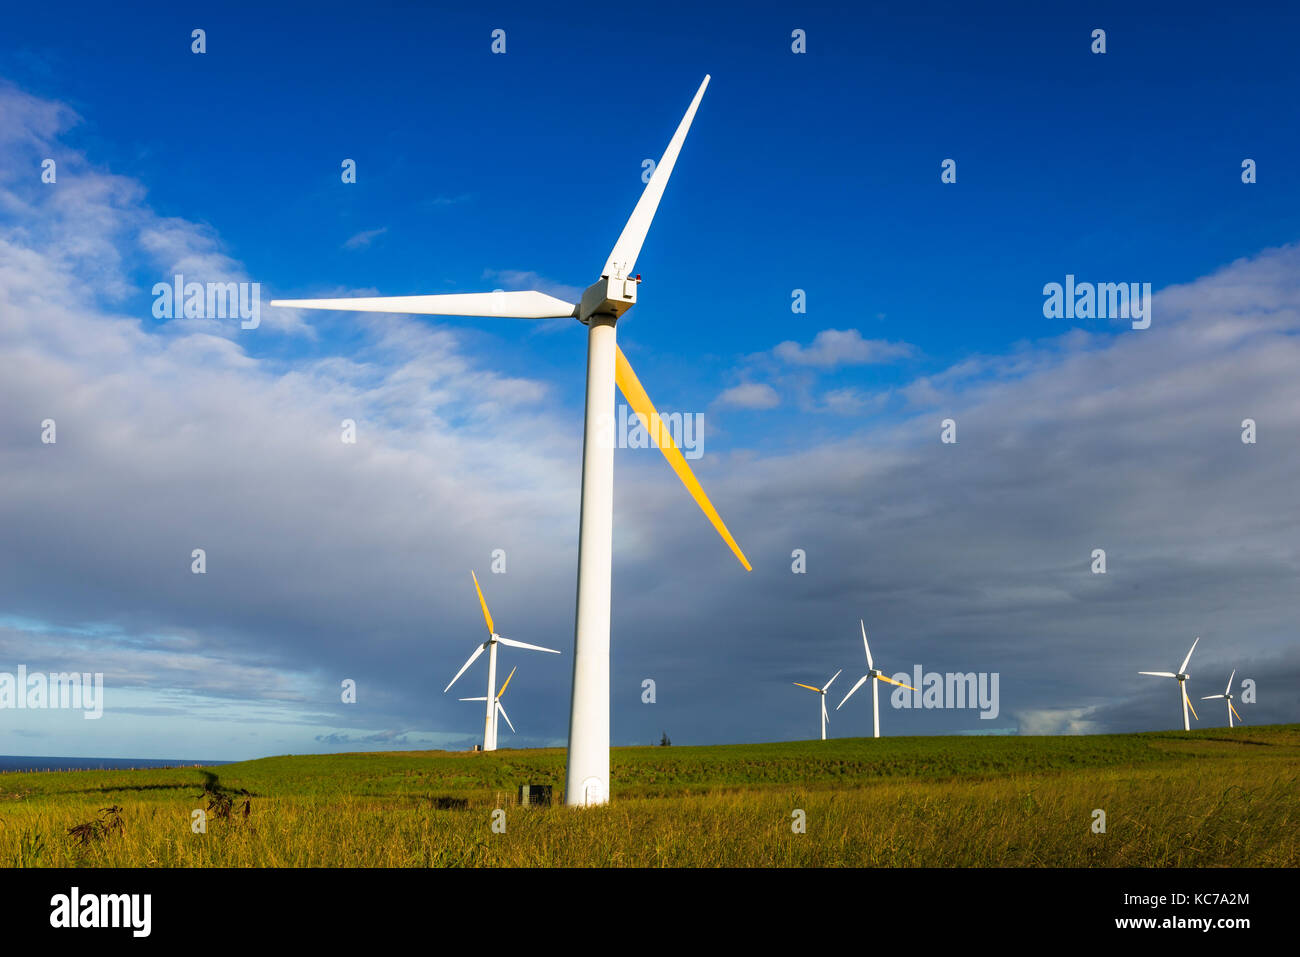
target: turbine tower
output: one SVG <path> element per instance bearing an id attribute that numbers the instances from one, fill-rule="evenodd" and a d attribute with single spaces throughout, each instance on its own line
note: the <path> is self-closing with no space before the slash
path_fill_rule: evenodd
<path id="1" fill-rule="evenodd" d="M 616 323 L 636 303 L 639 278 L 634 266 L 710 77 L 705 76 L 595 282 L 585 290 L 578 303 L 570 303 L 538 291 L 526 291 L 341 299 L 273 300 L 271 305 L 300 308 L 479 317 L 574 318 L 587 327 L 588 347 L 573 676 L 566 776 L 565 802 L 569 805 L 601 805 L 609 800 L 610 696 L 610 625 L 612 569 L 614 388 L 616 384 L 683 484 L 747 571 L 750 563 L 701 487 L 616 341 Z"/>
<path id="2" fill-rule="evenodd" d="M 495 705 L 491 733 L 495 747 L 498 729 L 497 717 L 504 717 L 513 734 L 515 730 L 500 701 L 517 668 L 513 668 L 505 682 L 495 696 Z M 475 702 L 489 700 L 484 696 L 462 698 L 458 700 Z"/>
<path id="3" fill-rule="evenodd" d="M 1191 656 L 1199 640 L 1197 636 L 1187 655 L 1176 673 L 1166 672 L 1139 672 L 1139 674 L 1173 678 L 1177 680 L 1182 701 L 1182 713 L 1184 730 L 1189 732 L 1190 728 L 1187 709 L 1191 708 L 1191 714 L 1198 719 L 1185 689 L 1184 682 L 1191 676 L 1185 672 Z"/>
<path id="4" fill-rule="evenodd" d="M 1234 714 L 1239 721 L 1245 722 L 1238 713 L 1236 713 L 1233 704 L 1234 696 L 1231 692 L 1232 683 L 1235 677 L 1235 668 L 1231 673 L 1230 678 L 1224 693 L 1219 695 L 1204 696 L 1201 700 L 1209 700 L 1222 698 L 1226 700 L 1228 712 L 1228 719 L 1230 728 L 1234 727 L 1233 720 Z"/>
<path id="5" fill-rule="evenodd" d="M 874 664 L 865 632 L 864 622 L 860 619 L 860 624 L 868 668 L 868 673 L 861 677 L 837 707 L 838 711 L 865 681 L 872 678 L 873 718 L 873 737 L 880 738 L 878 690 L 878 682 L 882 681 L 915 691 L 916 689 L 885 675 L 882 671 L 874 668 Z"/>
<path id="6" fill-rule="evenodd" d="M 820 689 L 815 687 L 796 682 L 792 683 L 797 686 L 811 690 L 818 693 L 820 697 L 821 723 L 821 740 L 826 740 L 826 728 L 828 721 L 828 716 L 825 704 L 825 694 L 835 679 L 842 673 L 842 668 Z"/>
<path id="7" fill-rule="evenodd" d="M 495 632 L 493 621 L 474 572 L 471 572 L 490 638 L 476 648 L 445 689 L 445 694 L 486 649 L 489 654 L 487 693 L 485 698 L 461 700 L 483 700 L 488 702 L 485 711 L 484 751 L 496 750 L 496 717 L 499 695 L 494 695 L 498 644 L 524 649 L 559 654 L 558 651 L 502 637 Z"/>

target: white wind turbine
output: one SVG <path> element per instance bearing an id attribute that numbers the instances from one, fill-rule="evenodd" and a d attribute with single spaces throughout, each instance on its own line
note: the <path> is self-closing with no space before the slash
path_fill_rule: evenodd
<path id="1" fill-rule="evenodd" d="M 510 673 L 495 697 L 495 705 L 491 731 L 494 747 L 497 736 L 497 717 L 504 717 L 513 734 L 515 730 L 500 701 L 517 668 L 517 665 Z M 489 700 L 484 696 L 462 698 L 458 700 L 476 702 Z"/>
<path id="2" fill-rule="evenodd" d="M 1229 728 L 1234 727 L 1233 720 L 1234 713 L 1238 720 L 1244 722 L 1240 715 L 1236 713 L 1233 704 L 1234 696 L 1231 692 L 1232 684 L 1235 677 L 1235 668 L 1231 673 L 1230 678 L 1224 693 L 1219 695 L 1204 696 L 1201 700 L 1209 700 L 1222 698 L 1226 700 L 1228 712 Z"/>
<path id="3" fill-rule="evenodd" d="M 820 689 L 815 687 L 796 682 L 792 682 L 797 686 L 811 690 L 818 693 L 820 697 L 821 721 L 821 739 L 826 741 L 826 726 L 828 722 L 828 716 L 825 701 L 825 694 L 833 682 L 842 672 L 842 668 Z"/>
<path id="4" fill-rule="evenodd" d="M 838 711 L 865 681 L 872 678 L 873 718 L 873 737 L 880 738 L 879 717 L 878 682 L 882 681 L 915 691 L 910 685 L 905 684 L 885 675 L 882 671 L 874 668 L 874 664 L 865 632 L 864 622 L 860 619 L 860 624 L 869 671 L 858 680 L 838 706 Z"/>
<path id="5" fill-rule="evenodd" d="M 1189 650 L 1177 673 L 1163 672 L 1139 672 L 1139 674 L 1173 678 L 1177 680 L 1182 701 L 1182 711 L 1184 730 L 1189 732 L 1190 728 L 1187 709 L 1191 708 L 1192 715 L 1200 720 L 1191 704 L 1183 683 L 1191 676 L 1185 672 L 1191 656 L 1199 640 L 1199 635 Z"/>
<path id="6" fill-rule="evenodd" d="M 498 644 L 524 649 L 559 654 L 558 651 L 502 637 L 495 632 L 494 624 L 473 570 L 472 575 L 489 634 L 489 639 L 477 647 L 445 689 L 444 694 L 486 649 L 489 654 L 489 666 L 486 698 L 462 699 L 488 701 L 485 713 L 484 751 L 496 750 L 496 714 L 499 707 L 499 693 L 494 696 Z"/>
<path id="7" fill-rule="evenodd" d="M 609 658 L 612 561 L 614 388 L 616 383 L 634 412 L 638 413 L 676 474 L 747 571 L 752 567 L 698 482 L 617 343 L 615 329 L 618 319 L 636 303 L 638 277 L 633 268 L 710 77 L 705 76 L 594 284 L 587 288 L 576 305 L 537 291 L 340 299 L 273 300 L 271 305 L 299 308 L 481 317 L 574 318 L 587 327 L 588 347 L 574 658 L 565 799 L 568 805 L 603 804 L 609 799 L 610 698 Z"/>

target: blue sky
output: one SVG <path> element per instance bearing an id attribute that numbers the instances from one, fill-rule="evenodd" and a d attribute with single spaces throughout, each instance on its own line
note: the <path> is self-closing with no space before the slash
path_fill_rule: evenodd
<path id="1" fill-rule="evenodd" d="M 13 384 L 5 420 L 10 517 L 43 516 L 40 548 L 14 533 L 1 614 L 31 665 L 70 630 L 113 646 L 123 721 L 115 738 L 31 717 L 0 751 L 234 757 L 337 745 L 464 743 L 477 723 L 432 697 L 472 646 L 475 611 L 466 573 L 498 545 L 523 557 L 486 590 L 543 644 L 569 647 L 584 340 L 574 324 L 310 316 L 248 334 L 153 319 L 151 286 L 185 265 L 194 278 L 256 280 L 265 296 L 428 293 L 538 287 L 561 295 L 593 281 L 641 190 L 642 160 L 658 157 L 704 73 L 713 77 L 636 269 L 646 280 L 619 339 L 661 410 L 703 411 L 708 425 L 701 479 L 760 571 L 746 584 L 657 457 L 631 452 L 620 458 L 615 676 L 634 689 L 649 670 L 671 673 L 657 713 L 615 702 L 616 741 L 706 741 L 797 737 L 783 704 L 721 726 L 703 705 L 710 673 L 750 700 L 856 665 L 859 616 L 917 644 L 898 668 L 971 654 L 966 667 L 1052 656 L 1003 679 L 1007 725 L 1043 731 L 1142 727 L 1151 691 L 1090 684 L 1062 618 L 1112 633 L 1116 649 L 1132 645 L 1135 614 L 1160 644 L 1121 673 L 1172 666 L 1211 610 L 1233 624 L 1248 618 L 1239 584 L 1293 568 L 1283 541 L 1296 507 L 1266 494 L 1294 476 L 1293 424 L 1271 379 L 1294 336 L 1286 324 L 1300 216 L 1293 12 L 1260 7 L 1134 11 L 1122 4 L 939 5 L 659 7 L 610 19 L 608 6 L 497 5 L 468 13 L 378 4 L 278 11 L 70 8 L 59 19 L 31 6 L 9 12 L 0 57 L 8 104 L 4 170 L 10 382 L 35 351 L 52 365 L 25 393 Z M 1041 288 L 1070 274 L 1092 281 L 1149 282 L 1163 298 L 1148 334 L 1102 320 L 1045 320 Z M 1030 579 L 1113 534 L 1143 553 L 1140 610 Z M 33 457 L 26 414 L 64 402 L 71 422 L 106 416 L 124 435 L 77 460 L 96 493 Z M 372 447 L 339 487 L 306 465 L 323 452 L 301 429 L 353 414 Z M 532 689 L 519 677 L 530 744 L 563 738 L 568 662 L 540 664 Z M 1263 618 L 1231 638 L 1265 670 L 1294 667 L 1283 576 Z M 229 533 L 225 563 L 247 573 L 199 595 L 160 556 Z M 86 576 L 87 544 L 48 489 L 76 497 L 130 557 L 107 551 L 121 578 Z M 1272 441 L 1238 474 L 1199 425 L 1212 420 L 1237 447 L 1237 423 L 1266 399 Z M 323 701 L 352 656 L 365 661 L 380 700 L 341 714 Z M 889 574 L 935 575 L 968 551 L 937 621 L 934 596 Z M 976 730 L 982 723 L 951 714 L 906 716 L 917 733 Z M 125 332 L 95 360 L 69 316 Z M 1204 589 L 1203 562 L 1230 597 L 1180 611 L 1165 602 Z M 938 459 L 938 421 L 956 415 L 965 459 Z M 212 687 L 193 682 L 204 662 L 257 670 Z M 283 528 L 239 527 L 241 504 L 260 499 Z M 1229 319 L 1257 352 L 1208 349 Z M 46 303 L 55 313 L 34 337 L 18 304 Z M 818 556 L 805 580 L 790 578 L 791 548 Z M 1007 561 L 1016 583 L 960 579 Z M 53 191 L 31 173 L 47 154 L 61 163 Z M 17 295 L 36 260 L 56 284 Z M 1222 471 L 1223 489 L 1201 489 L 1185 469 Z M 1250 395 L 1178 393 L 1208 379 Z M 993 594 L 1010 603 L 982 618 L 971 605 Z M 1244 500 L 1264 510 L 1258 526 L 1230 510 Z M 331 534 L 331 509 L 353 512 L 349 531 Z M 192 28 L 207 30 L 207 54 L 190 53 Z M 790 52 L 793 28 L 807 30 L 808 54 Z M 506 29 L 507 54 L 489 52 L 494 28 Z M 943 159 L 957 160 L 957 183 L 939 182 Z M 357 183 L 340 182 L 342 159 L 357 160 Z M 807 291 L 808 313 L 791 313 L 792 289 Z M 1107 30 L 1107 53 L 1089 52 L 1095 27 Z M 1258 162 L 1258 183 L 1240 182 L 1245 157 Z M 146 444 L 162 462 L 145 482 Z M 1028 447 L 1035 469 L 1011 465 Z"/>

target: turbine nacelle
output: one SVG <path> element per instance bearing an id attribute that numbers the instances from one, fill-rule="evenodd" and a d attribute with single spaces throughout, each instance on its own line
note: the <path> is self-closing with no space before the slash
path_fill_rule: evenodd
<path id="1" fill-rule="evenodd" d="M 580 322 L 587 325 L 592 315 L 609 315 L 616 319 L 620 317 L 636 303 L 636 288 L 640 278 L 612 278 L 603 276 L 584 291 L 576 310 L 576 315 Z"/>

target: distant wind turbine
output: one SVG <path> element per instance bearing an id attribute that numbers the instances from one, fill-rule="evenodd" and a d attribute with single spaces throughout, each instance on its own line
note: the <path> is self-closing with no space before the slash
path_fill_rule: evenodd
<path id="1" fill-rule="evenodd" d="M 1237 720 L 1244 722 L 1240 715 L 1236 713 L 1233 704 L 1234 696 L 1231 692 L 1232 684 L 1235 677 L 1235 668 L 1230 676 L 1230 678 L 1224 693 L 1217 695 L 1204 696 L 1201 700 L 1209 700 L 1222 698 L 1226 700 L 1228 712 L 1229 728 L 1234 727 L 1233 722 L 1233 716 L 1236 715 Z"/>
<path id="2" fill-rule="evenodd" d="M 610 794 L 610 644 L 614 458 L 615 386 L 640 418 L 681 482 L 747 572 L 752 566 L 699 483 L 616 340 L 616 323 L 637 301 L 638 275 L 634 267 L 710 78 L 705 75 L 600 272 L 599 279 L 584 290 L 578 302 L 568 302 L 538 291 L 511 291 L 384 297 L 272 300 L 274 307 L 431 315 L 528 319 L 573 318 L 586 327 L 588 338 L 585 421 L 582 466 L 574 658 L 565 791 L 566 805 L 606 804 Z M 712 294 L 694 306 L 709 312 L 731 290 L 728 282 L 717 280 Z M 609 118 L 582 118 L 583 128 L 599 129 Z M 548 233 L 554 233 L 554 222 L 543 224 Z"/>
<path id="3" fill-rule="evenodd" d="M 504 717 L 513 734 L 515 730 L 500 701 L 518 666 L 511 671 L 505 682 L 495 696 L 496 705 L 494 711 L 492 730 L 492 738 L 495 743 L 497 736 L 497 729 L 496 716 Z M 459 698 L 462 701 L 487 701 L 486 696 Z"/>
<path id="4" fill-rule="evenodd" d="M 1184 682 L 1191 676 L 1185 672 L 1191 656 L 1199 640 L 1199 635 L 1189 650 L 1177 673 L 1163 672 L 1138 672 L 1140 674 L 1172 678 L 1177 679 L 1183 707 L 1182 711 L 1184 730 L 1189 732 L 1190 728 L 1187 709 L 1191 708 L 1191 714 L 1199 720 L 1191 703 L 1184 686 Z"/>
<path id="5" fill-rule="evenodd" d="M 843 672 L 841 668 L 821 689 L 796 682 L 792 683 L 797 686 L 811 690 L 818 693 L 820 697 L 821 723 L 821 739 L 826 741 L 826 726 L 828 722 L 828 716 L 825 701 L 825 694 L 835 679 Z"/>
<path id="6" fill-rule="evenodd" d="M 559 654 L 559 651 L 502 637 L 495 632 L 493 621 L 473 570 L 472 575 L 490 637 L 487 641 L 478 646 L 445 689 L 445 694 L 485 649 L 489 652 L 488 684 L 486 697 L 471 700 L 488 701 L 485 711 L 484 751 L 496 750 L 496 716 L 499 705 L 498 695 L 494 693 L 498 644 L 524 649 Z"/>
<path id="7" fill-rule="evenodd" d="M 837 707 L 838 711 L 865 681 L 872 678 L 873 718 L 873 737 L 880 738 L 879 720 L 878 687 L 877 682 L 882 681 L 915 691 L 916 689 L 885 675 L 879 670 L 874 668 L 874 663 L 865 632 L 865 623 L 860 620 L 866 658 L 869 670 L 851 689 Z"/>

